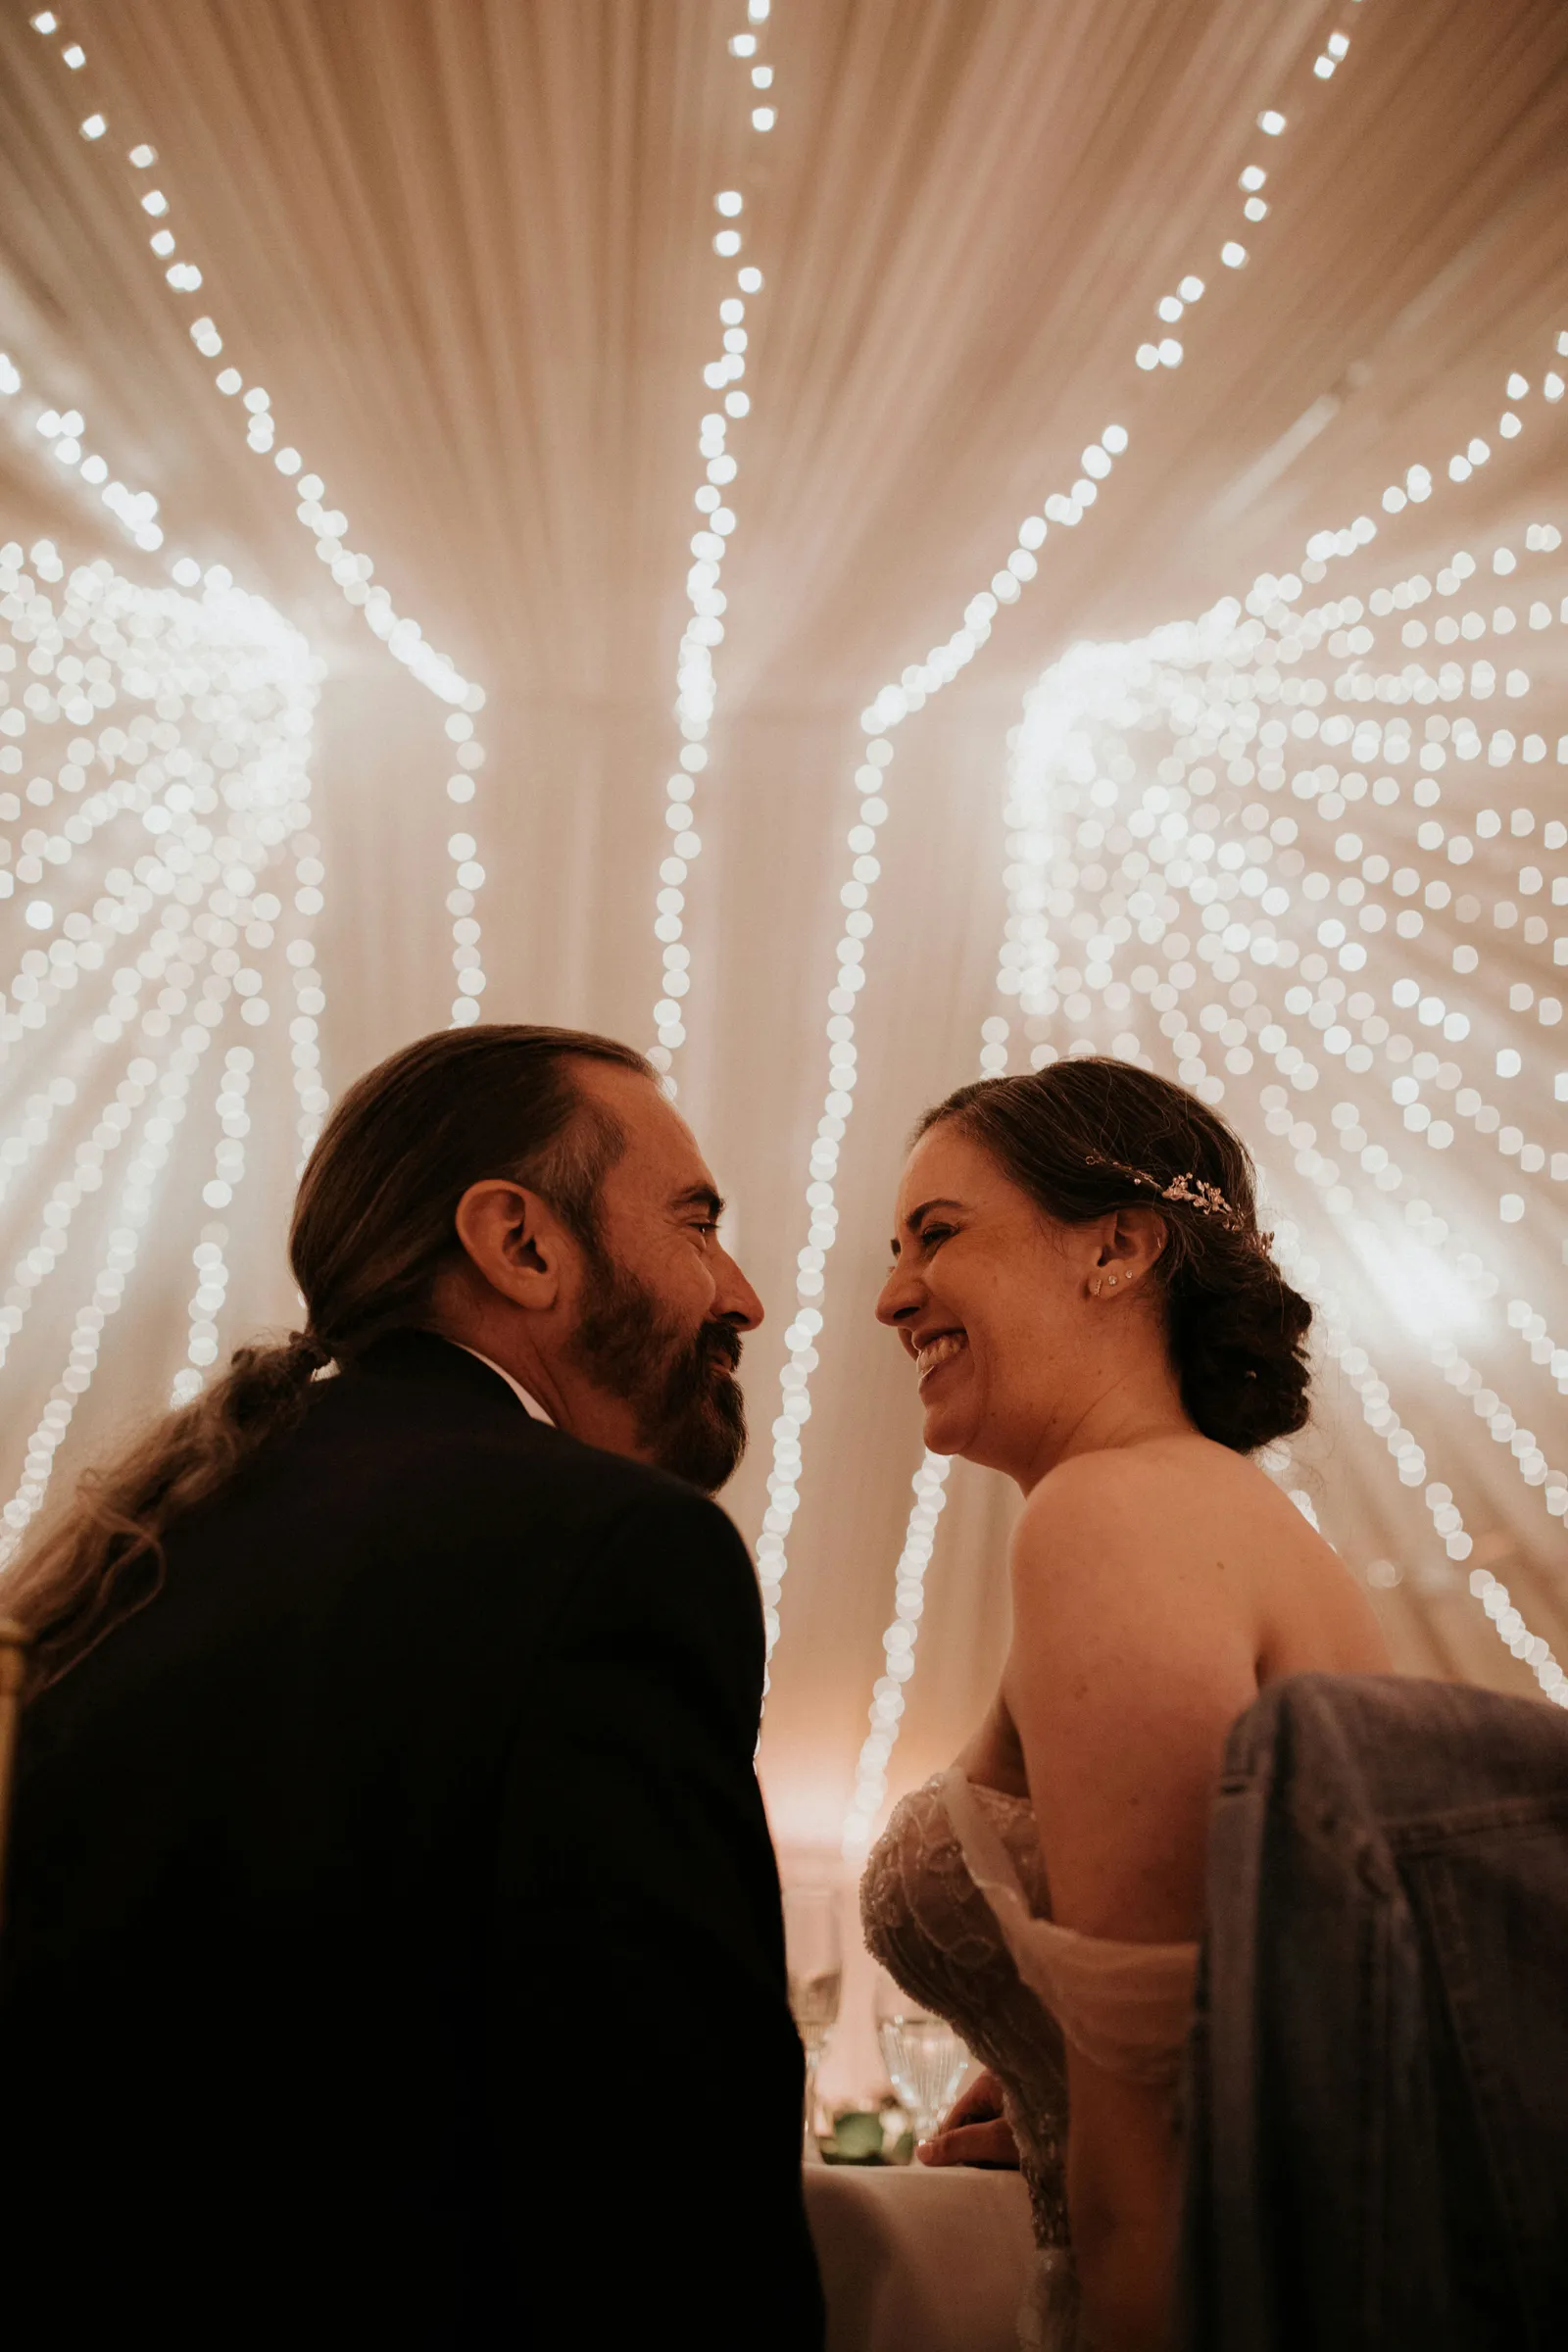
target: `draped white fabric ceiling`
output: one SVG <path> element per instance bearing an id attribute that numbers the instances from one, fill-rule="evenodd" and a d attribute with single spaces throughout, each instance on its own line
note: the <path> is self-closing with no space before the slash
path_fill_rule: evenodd
<path id="1" fill-rule="evenodd" d="M 12 0 L 0 15 L 0 262 L 5 346 L 24 378 L 0 441 L 0 531 L 161 584 L 177 551 L 270 598 L 326 661 L 313 767 L 327 905 L 317 928 L 327 1085 L 448 1015 L 450 831 L 471 821 L 484 866 L 485 1014 L 600 1026 L 646 1045 L 661 979 L 653 922 L 703 416 L 734 266 L 712 253 L 715 191 L 744 194 L 749 341 L 715 716 L 684 919 L 692 956 L 680 1095 L 735 1202 L 735 1243 L 775 1312 L 747 1353 L 757 1446 L 729 1499 L 749 1538 L 758 1533 L 817 1116 L 864 706 L 956 628 L 1030 511 L 1082 473 L 1081 450 L 1114 420 L 1131 441 L 1081 525 L 1053 524 L 1035 578 L 947 691 L 900 726 L 857 1022 L 857 1115 L 847 1136 L 762 1764 L 786 1843 L 836 1852 L 882 1649 L 919 1436 L 908 1369 L 869 1319 L 903 1137 L 923 1103 L 974 1073 L 982 1019 L 1006 1014 L 1012 1054 L 1132 1031 L 1159 1068 L 1179 1066 L 1152 1003 L 1020 1015 L 995 989 L 1005 900 L 1006 738 L 1030 683 L 1077 638 L 1130 638 L 1301 564 L 1308 536 L 1372 516 L 1378 535 L 1296 594 L 1297 610 L 1441 573 L 1462 548 L 1480 568 L 1421 611 L 1482 613 L 1498 699 L 1431 704 L 1546 743 L 1544 762 L 1452 760 L 1436 817 L 1475 842 L 1476 919 L 1432 887 L 1446 853 L 1418 856 L 1425 929 L 1396 949 L 1396 883 L 1361 978 L 1396 1033 L 1401 971 L 1470 1019 L 1457 1069 L 1545 1158 L 1498 1157 L 1499 1128 L 1448 1109 L 1454 1142 L 1429 1154 L 1380 1050 L 1288 1102 L 1312 1138 L 1267 1132 L 1268 1050 L 1225 1080 L 1224 1105 L 1260 1152 L 1278 1212 L 1296 1220 L 1475 1544 L 1461 1565 L 1333 1364 L 1298 1473 L 1334 1542 L 1390 1583 L 1375 1593 L 1406 1664 L 1536 1691 L 1468 1590 L 1478 1564 L 1504 1579 L 1528 1626 L 1568 1661 L 1568 1536 L 1546 1503 L 1568 1436 L 1550 1347 L 1507 1324 L 1516 1297 L 1566 1342 L 1560 1030 L 1540 1021 L 1563 934 L 1563 630 L 1568 568 L 1527 526 L 1565 527 L 1563 415 L 1542 389 L 1568 320 L 1568 13 L 1543 0 L 780 0 L 758 31 L 777 124 L 752 130 L 744 0 L 82 0 L 46 38 Z M 1006 1494 L 959 1471 L 938 1538 L 893 1788 L 945 1761 L 988 1696 L 1004 1635 Z M 220 364 L 269 388 L 281 441 L 299 446 L 402 612 L 485 689 L 486 763 L 471 820 L 444 798 L 443 712 L 347 610 L 294 516 L 294 495 L 212 381 Z M 1451 1265 L 1468 1246 L 1501 1278 L 1453 1337 L 1531 1444 L 1502 1444 L 1355 1253 L 1320 1164 L 1336 1152 L 1368 1218 Z M 180 1354 L 198 1207 L 160 1214 L 63 1470 L 113 1416 L 160 1399 Z M 1247 801 L 1298 822 L 1294 874 L 1418 858 L 1412 751 L 1397 799 L 1325 816 L 1288 784 L 1227 783 L 1221 830 L 1242 841 Z M 223 1344 L 291 1307 L 280 1265 L 291 1110 L 281 1061 L 281 1145 L 235 1212 Z M 33 429 L 40 407 L 75 408 L 116 473 L 159 498 L 166 548 L 140 554 Z M 54 1276 L 5 1375 L 8 1494 L 81 1287 Z M 1159 299 L 1197 271 L 1180 368 L 1138 368 Z M 203 287 L 172 291 L 137 201 L 153 176 Z M 5 1264 L 26 1250 L 57 1168 L 46 1151 L 5 1205 Z M 63 1053 L 72 1005 L 1 1076 L 13 1111 Z M 1396 1199 L 1356 1163 L 1377 1147 L 1419 1163 Z M 1302 663 L 1334 695 L 1349 655 L 1323 630 Z M 1381 626 L 1368 673 L 1409 662 L 1399 614 Z M 1298 899 L 1278 926 L 1309 956 L 1322 907 Z M 1265 166 L 1267 220 L 1244 224 L 1239 173 Z M 1435 487 L 1395 514 L 1380 502 L 1419 463 Z M 222 327 L 222 362 L 202 358 L 187 328 L 209 311 Z M 1329 1109 L 1355 1101 L 1364 1145 L 1342 1150 Z M 19 898 L 0 907 L 11 972 L 25 942 Z M 1272 1009 L 1305 974 L 1253 967 Z M 1459 484 L 1446 466 L 1480 434 L 1491 454 Z M 1500 644 L 1493 609 L 1510 598 L 1525 635 Z M 1514 369 L 1523 432 L 1498 435 Z M 1061 901 L 1060 962 L 1079 955 Z"/>

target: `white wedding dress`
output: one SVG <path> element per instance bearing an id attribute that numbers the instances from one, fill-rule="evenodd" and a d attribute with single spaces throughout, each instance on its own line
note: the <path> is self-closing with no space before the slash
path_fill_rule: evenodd
<path id="1" fill-rule="evenodd" d="M 1065 1931 L 1052 1922 L 1046 1874 L 1030 1803 L 975 1784 L 955 1767 L 902 1800 L 869 1857 L 859 1892 L 867 1946 L 910 1995 L 946 2018 L 1001 2082 L 1029 2195 L 1039 2255 L 1033 2293 L 1019 2320 L 1020 2342 L 1032 2352 L 1078 2352 L 1078 2293 L 1070 2244 L 1064 2175 L 1067 2106 L 1063 2037 L 1105 2071 L 1148 2083 L 1174 2082 L 1190 2014 L 1198 1946 L 1130 1944 Z"/>

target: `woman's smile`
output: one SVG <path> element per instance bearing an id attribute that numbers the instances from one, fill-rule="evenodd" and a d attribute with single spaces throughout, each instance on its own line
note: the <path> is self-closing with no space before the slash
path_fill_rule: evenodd
<path id="1" fill-rule="evenodd" d="M 913 1351 L 918 1373 L 918 1386 L 922 1395 L 932 1379 L 945 1367 L 966 1352 L 968 1348 L 967 1335 L 960 1329 L 952 1328 L 935 1333 L 921 1342 Z"/>

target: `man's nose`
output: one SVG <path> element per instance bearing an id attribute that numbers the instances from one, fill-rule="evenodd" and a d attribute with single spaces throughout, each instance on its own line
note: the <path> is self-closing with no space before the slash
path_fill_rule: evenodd
<path id="1" fill-rule="evenodd" d="M 764 1310 L 761 1300 L 736 1262 L 726 1251 L 720 1250 L 722 1269 L 713 1309 L 714 1314 L 743 1331 L 755 1330 L 763 1320 Z"/>

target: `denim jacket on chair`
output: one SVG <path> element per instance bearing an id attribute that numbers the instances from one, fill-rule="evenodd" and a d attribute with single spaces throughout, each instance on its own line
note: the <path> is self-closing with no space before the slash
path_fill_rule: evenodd
<path id="1" fill-rule="evenodd" d="M 1303 1675 L 1271 1686 L 1233 1728 L 1211 1828 L 1206 1927 L 1185 2093 L 1186 2182 L 1177 2342 L 1187 2352 L 1539 2352 L 1568 2344 L 1568 1712 L 1468 1687 L 1396 1678 Z"/>

